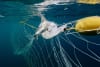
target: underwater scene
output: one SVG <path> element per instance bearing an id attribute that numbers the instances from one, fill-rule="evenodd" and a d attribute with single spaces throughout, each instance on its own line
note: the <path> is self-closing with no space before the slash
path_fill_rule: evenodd
<path id="1" fill-rule="evenodd" d="M 98 0 L 0 0 L 0 67 L 100 67 L 100 1 Z"/>

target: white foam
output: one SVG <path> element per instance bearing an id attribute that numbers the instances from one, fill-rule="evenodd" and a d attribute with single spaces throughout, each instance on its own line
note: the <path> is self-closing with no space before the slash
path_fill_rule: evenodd
<path id="1" fill-rule="evenodd" d="M 59 3 L 64 2 L 73 2 L 75 0 L 45 0 L 45 1 L 34 5 L 45 5 L 46 6 L 54 4 L 59 5 Z"/>
<path id="2" fill-rule="evenodd" d="M 35 6 L 39 6 L 40 8 L 38 8 L 39 11 L 44 11 L 46 9 L 46 6 L 53 5 L 54 3 L 55 5 L 65 5 L 66 4 L 67 6 L 68 2 L 74 2 L 75 0 L 46 0 L 43 2 L 35 4 Z M 67 3 L 67 4 L 66 3 Z"/>

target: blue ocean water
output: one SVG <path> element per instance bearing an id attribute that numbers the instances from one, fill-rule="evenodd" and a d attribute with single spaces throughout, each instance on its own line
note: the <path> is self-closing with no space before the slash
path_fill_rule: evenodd
<path id="1" fill-rule="evenodd" d="M 27 4 L 27 2 L 26 1 L 7 1 L 5 0 L 5 1 L 0 1 L 0 15 L 4 16 L 4 17 L 0 17 L 0 67 L 28 67 L 28 64 L 26 62 L 24 58 L 24 57 L 19 55 L 19 56 L 13 54 L 12 42 L 11 42 L 12 40 L 11 40 L 12 39 L 11 36 L 12 36 L 12 33 L 14 29 L 15 31 L 18 30 L 20 28 L 16 29 L 17 27 L 16 26 L 19 26 L 19 23 L 17 23 L 24 19 L 24 18 L 27 18 L 28 16 L 32 14 L 33 10 L 31 8 L 29 8 L 29 6 L 26 6 L 30 4 L 34 4 L 34 1 L 33 2 L 31 1 Z M 80 18 L 87 17 L 87 16 L 95 16 L 95 15 L 100 16 L 100 5 L 98 4 L 97 5 L 87 5 L 87 4 L 71 4 L 71 5 L 51 5 L 51 6 L 49 6 L 49 8 L 52 8 L 47 11 L 42 12 L 45 14 L 45 16 L 49 21 L 53 21 L 60 24 L 62 23 L 65 23 L 70 21 L 77 20 L 77 19 L 80 19 Z M 99 62 L 94 61 L 93 60 L 83 55 L 83 54 L 80 54 L 79 56 L 82 57 L 80 58 L 81 59 L 83 60 L 83 64 L 82 64 L 84 67 L 99 67 L 100 66 L 100 63 Z M 34 19 L 34 22 L 37 22 L 37 23 L 34 24 L 38 25 L 38 22 L 40 21 L 40 18 L 39 17 L 37 17 Z M 65 7 L 67 7 L 68 8 L 68 10 L 64 10 Z M 31 21 L 30 22 L 33 22 L 33 19 L 31 18 Z M 39 1 L 35 1 L 35 3 L 38 3 Z M 88 59 L 88 61 L 85 61 L 85 59 Z M 37 21 L 37 19 L 39 19 L 39 21 Z M 98 51 L 97 53 L 100 52 Z M 40 0 L 41 3 L 41 0 Z M 95 39 L 94 40 L 95 41 Z M 35 20 L 36 19 L 36 20 Z M 15 26 L 15 27 L 14 27 Z M 20 33 L 20 32 L 19 32 Z M 73 38 L 74 39 L 74 38 Z M 81 44 L 81 43 L 80 44 Z M 99 49 L 99 48 L 98 49 Z"/>

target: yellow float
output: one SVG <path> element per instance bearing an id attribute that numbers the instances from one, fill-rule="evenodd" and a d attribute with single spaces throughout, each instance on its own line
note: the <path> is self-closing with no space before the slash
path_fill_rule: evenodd
<path id="1" fill-rule="evenodd" d="M 77 32 L 85 34 L 95 34 L 93 33 L 98 34 L 100 31 L 100 16 L 93 16 L 89 17 L 86 17 L 76 21 L 75 28 L 74 28 Z"/>
<path id="2" fill-rule="evenodd" d="M 88 4 L 100 4 L 100 0 L 76 0 L 78 4 L 79 3 Z"/>

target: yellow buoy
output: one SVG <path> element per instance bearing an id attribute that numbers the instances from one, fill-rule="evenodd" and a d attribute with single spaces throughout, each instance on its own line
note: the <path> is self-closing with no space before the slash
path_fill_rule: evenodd
<path id="1" fill-rule="evenodd" d="M 100 4 L 100 0 L 77 0 L 77 3 L 89 4 Z"/>
<path id="2" fill-rule="evenodd" d="M 83 18 L 81 19 L 76 21 L 75 30 L 80 33 L 85 33 L 92 34 L 93 32 L 98 33 L 96 32 L 100 31 L 100 16 L 92 16 L 90 17 Z"/>

